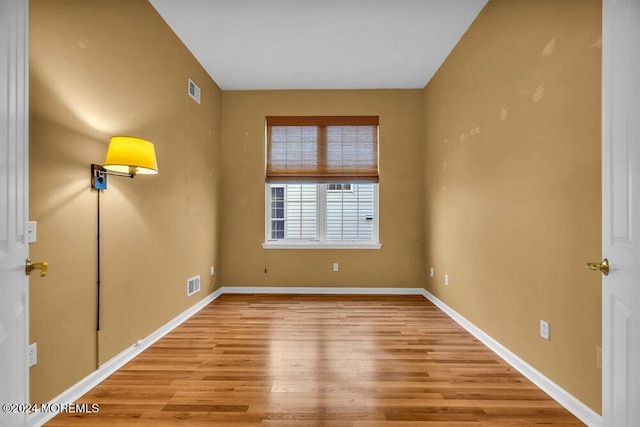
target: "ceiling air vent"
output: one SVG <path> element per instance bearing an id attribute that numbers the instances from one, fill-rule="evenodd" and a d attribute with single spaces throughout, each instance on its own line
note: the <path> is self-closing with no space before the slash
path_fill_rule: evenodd
<path id="1" fill-rule="evenodd" d="M 187 280 L 187 296 L 190 296 L 200 291 L 200 275 L 197 275 Z"/>
<path id="2" fill-rule="evenodd" d="M 189 79 L 188 82 L 188 90 L 189 96 L 191 96 L 199 105 L 201 102 L 201 91 L 198 85 L 197 86 L 193 80 Z"/>

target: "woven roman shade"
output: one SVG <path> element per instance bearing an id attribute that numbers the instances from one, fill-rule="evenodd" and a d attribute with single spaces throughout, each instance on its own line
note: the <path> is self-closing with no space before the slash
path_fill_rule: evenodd
<path id="1" fill-rule="evenodd" d="M 368 182 L 377 183 L 379 179 L 378 166 L 378 128 L 379 120 L 377 116 L 266 116 L 267 134 L 266 159 L 266 182 Z"/>

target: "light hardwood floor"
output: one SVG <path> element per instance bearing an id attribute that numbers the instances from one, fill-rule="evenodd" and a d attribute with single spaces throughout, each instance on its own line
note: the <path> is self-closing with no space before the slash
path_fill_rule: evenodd
<path id="1" fill-rule="evenodd" d="M 223 295 L 118 371 L 82 398 L 79 403 L 99 403 L 99 412 L 94 414 L 60 414 L 46 426 L 297 426 L 574 426 L 582 423 L 421 296 Z"/>

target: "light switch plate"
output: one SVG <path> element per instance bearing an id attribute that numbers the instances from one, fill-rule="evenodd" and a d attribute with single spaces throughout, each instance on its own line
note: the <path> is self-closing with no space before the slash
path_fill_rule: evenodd
<path id="1" fill-rule="evenodd" d="M 28 224 L 28 235 L 27 237 L 28 243 L 35 243 L 37 239 L 37 222 L 35 221 L 29 221 Z"/>
<path id="2" fill-rule="evenodd" d="M 29 367 L 33 366 L 38 363 L 37 362 L 37 343 L 32 343 L 28 348 L 28 365 Z"/>

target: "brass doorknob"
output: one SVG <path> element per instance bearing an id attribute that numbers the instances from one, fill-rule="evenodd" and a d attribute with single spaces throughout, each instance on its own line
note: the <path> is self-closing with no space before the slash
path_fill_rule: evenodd
<path id="1" fill-rule="evenodd" d="M 606 276 L 608 275 L 609 271 L 609 263 L 607 259 L 606 258 L 600 263 L 588 263 L 586 264 L 586 268 L 590 270 L 600 270 Z"/>
<path id="2" fill-rule="evenodd" d="M 25 270 L 25 274 L 28 275 L 34 270 L 38 269 L 41 270 L 40 276 L 42 277 L 46 276 L 48 264 L 48 262 L 33 262 L 29 259 L 26 259 Z"/>

